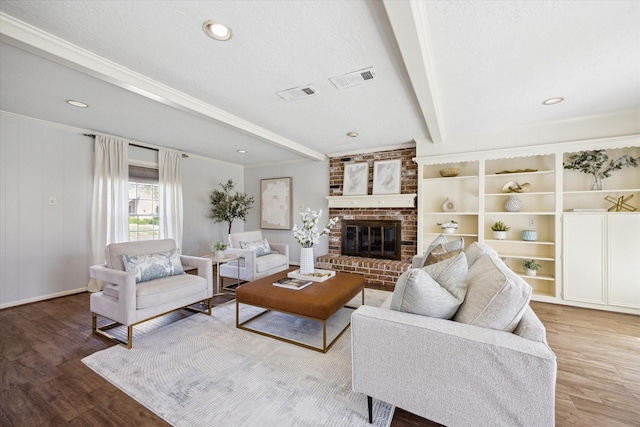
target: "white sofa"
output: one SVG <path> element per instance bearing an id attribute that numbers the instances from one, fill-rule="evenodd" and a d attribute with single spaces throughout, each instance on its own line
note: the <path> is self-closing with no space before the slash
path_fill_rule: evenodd
<path id="1" fill-rule="evenodd" d="M 90 266 L 90 276 L 107 283 L 101 292 L 93 293 L 90 298 L 90 308 L 92 315 L 92 328 L 94 332 L 108 337 L 126 345 L 129 350 L 132 346 L 133 326 L 144 321 L 199 302 L 205 302 L 208 306 L 208 314 L 211 315 L 213 289 L 212 282 L 212 259 L 190 256 L 178 255 L 182 266 L 197 267 L 197 275 L 183 273 L 147 281 L 136 282 L 136 275 L 126 271 L 123 256 L 148 255 L 176 251 L 175 242 L 171 239 L 109 244 L 105 250 L 106 264 Z M 127 342 L 123 342 L 104 332 L 117 324 L 127 325 L 128 329 Z M 97 314 L 116 322 L 99 328 L 97 326 Z"/>
<path id="2" fill-rule="evenodd" d="M 545 328 L 529 306 L 526 294 L 528 285 L 499 259 L 492 250 L 473 243 L 468 259 L 468 286 L 464 301 L 453 319 L 438 318 L 390 309 L 393 295 L 380 307 L 361 306 L 352 314 L 352 338 L 353 390 L 368 395 L 370 422 L 371 418 L 371 398 L 381 400 L 433 421 L 449 426 L 554 426 L 555 414 L 556 357 L 547 344 Z M 492 328 L 492 317 L 501 316 L 501 312 L 508 311 L 499 327 Z M 519 300 L 521 304 L 525 297 L 524 307 L 512 307 L 504 303 L 509 300 Z"/>
<path id="3" fill-rule="evenodd" d="M 227 253 L 237 255 L 241 257 L 239 260 L 235 260 L 225 264 L 220 265 L 220 276 L 247 281 L 251 281 L 289 269 L 289 248 L 287 244 L 268 242 L 271 253 L 264 255 L 260 255 L 256 249 L 242 249 L 242 243 L 248 244 L 265 240 L 261 231 L 247 231 L 249 232 L 231 233 L 229 236 L 230 248 L 226 250 Z M 237 267 L 239 262 L 240 268 Z"/>

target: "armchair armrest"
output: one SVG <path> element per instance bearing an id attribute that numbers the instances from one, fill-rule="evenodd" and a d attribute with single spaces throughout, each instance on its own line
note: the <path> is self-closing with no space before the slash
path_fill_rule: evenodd
<path id="1" fill-rule="evenodd" d="M 188 266 L 197 267 L 198 271 L 198 276 L 203 277 L 207 282 L 207 294 L 211 296 L 213 295 L 213 282 L 212 263 L 211 259 L 203 257 L 197 257 L 193 256 L 181 255 L 180 258 L 183 266 Z"/>
<path id="2" fill-rule="evenodd" d="M 520 425 L 545 426 L 554 424 L 555 403 L 556 357 L 545 343 L 527 340 L 511 333 L 482 328 L 457 322 L 366 306 L 361 306 L 352 315 L 352 361 L 353 389 L 445 425 Z"/>
<path id="3" fill-rule="evenodd" d="M 117 301 L 118 307 L 118 314 L 114 320 L 123 322 L 123 319 L 131 319 L 135 318 L 136 302 L 136 285 L 135 276 L 124 271 L 109 268 L 105 265 L 95 265 L 90 267 L 90 277 L 98 279 L 119 286 L 119 297 Z"/>
<path id="4" fill-rule="evenodd" d="M 270 247 L 273 249 L 271 250 L 287 257 L 288 260 L 289 258 L 289 248 L 288 244 L 280 243 L 270 243 Z"/>
<path id="5" fill-rule="evenodd" d="M 227 253 L 237 255 L 244 260 L 244 267 L 242 264 L 241 260 L 237 260 L 240 264 L 240 280 L 252 280 L 255 273 L 256 267 L 256 251 L 251 249 L 246 249 L 230 248 L 226 250 Z"/>

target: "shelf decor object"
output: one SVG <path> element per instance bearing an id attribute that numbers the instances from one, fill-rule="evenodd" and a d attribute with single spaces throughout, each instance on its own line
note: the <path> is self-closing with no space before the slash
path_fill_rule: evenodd
<path id="1" fill-rule="evenodd" d="M 507 212 L 519 212 L 522 208 L 523 207 L 523 203 L 521 199 L 520 199 L 516 196 L 513 195 L 508 197 L 508 198 L 505 202 L 504 207 Z"/>
<path id="2" fill-rule="evenodd" d="M 443 212 L 456 212 L 457 210 L 457 205 L 454 201 L 447 197 L 443 203 L 442 202 L 441 208 Z"/>
<path id="3" fill-rule="evenodd" d="M 511 181 L 506 184 L 505 185 L 502 190 L 505 193 L 513 193 L 511 192 L 520 193 L 525 193 L 530 191 L 531 189 L 531 184 L 529 183 L 525 183 L 521 185 L 515 181 Z"/>
<path id="4" fill-rule="evenodd" d="M 511 228 L 501 221 L 498 221 L 493 224 L 491 228 L 493 232 L 493 235 L 496 240 L 505 240 L 506 238 L 506 232 L 510 230 Z"/>
<path id="5" fill-rule="evenodd" d="M 618 212 L 624 209 L 624 210 L 632 212 L 636 211 L 636 208 L 626 203 L 629 199 L 633 198 L 633 194 L 626 197 L 621 196 L 616 199 L 611 196 L 606 196 L 604 199 L 609 202 L 615 204 L 608 209 L 609 212 L 614 211 Z"/>
<path id="6" fill-rule="evenodd" d="M 537 271 L 541 266 L 533 259 L 525 259 L 523 263 L 524 271 L 526 275 L 531 276 L 536 276 L 537 272 Z"/>
<path id="7" fill-rule="evenodd" d="M 527 241 L 536 241 L 537 239 L 537 231 L 535 230 L 523 230 L 521 236 L 522 240 Z"/>
<path id="8" fill-rule="evenodd" d="M 454 220 L 450 220 L 449 222 L 443 223 L 437 223 L 442 229 L 443 233 L 448 234 L 453 234 L 458 227 L 458 222 Z"/>
<path id="9" fill-rule="evenodd" d="M 444 168 L 439 170 L 439 174 L 443 177 L 456 177 L 460 172 L 460 168 Z"/>
<path id="10" fill-rule="evenodd" d="M 568 157 L 566 162 L 563 164 L 564 169 L 575 170 L 584 173 L 593 175 L 593 180 L 591 190 L 596 191 L 602 190 L 602 179 L 610 177 L 612 173 L 625 167 L 637 167 L 640 163 L 640 156 L 635 158 L 627 154 L 623 155 L 617 159 L 607 162 L 609 158 L 605 150 L 592 150 L 579 152 Z"/>

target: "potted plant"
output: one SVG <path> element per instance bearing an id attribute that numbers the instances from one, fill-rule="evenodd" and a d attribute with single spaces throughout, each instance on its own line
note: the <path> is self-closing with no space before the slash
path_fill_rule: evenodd
<path id="1" fill-rule="evenodd" d="M 585 151 L 574 154 L 568 157 L 566 162 L 564 162 L 564 169 L 574 170 L 593 175 L 593 181 L 591 190 L 602 190 L 602 179 L 610 177 L 613 172 L 627 166 L 636 167 L 640 164 L 640 157 L 635 158 L 628 155 L 624 155 L 615 160 L 607 161 L 609 158 L 605 150 L 595 150 L 591 151 Z"/>
<path id="2" fill-rule="evenodd" d="M 212 245 L 212 250 L 214 251 L 216 260 L 217 259 L 221 259 L 225 257 L 225 250 L 227 249 L 228 245 L 225 243 L 221 241 L 217 240 Z"/>
<path id="3" fill-rule="evenodd" d="M 254 196 L 248 196 L 246 193 L 232 192 L 235 186 L 233 181 L 229 179 L 226 184 L 219 184 L 224 191 L 215 190 L 210 194 L 211 211 L 209 216 L 216 222 L 228 222 L 228 233 L 231 234 L 232 222 L 236 219 L 246 220 L 248 210 L 252 207 L 254 200 Z"/>
<path id="4" fill-rule="evenodd" d="M 449 222 L 443 223 L 437 223 L 442 229 L 443 233 L 451 234 L 455 232 L 455 231 L 458 227 L 458 222 L 454 220 L 450 220 Z"/>
<path id="5" fill-rule="evenodd" d="M 505 223 L 501 221 L 498 221 L 493 224 L 491 228 L 493 231 L 494 238 L 498 240 L 502 240 L 506 239 L 506 232 L 510 230 L 510 227 L 505 224 Z"/>
<path id="6" fill-rule="evenodd" d="M 537 270 L 540 269 L 541 265 L 537 263 L 534 259 L 526 259 L 528 260 L 524 260 L 523 264 L 524 270 L 526 275 L 533 276 L 537 275 Z"/>

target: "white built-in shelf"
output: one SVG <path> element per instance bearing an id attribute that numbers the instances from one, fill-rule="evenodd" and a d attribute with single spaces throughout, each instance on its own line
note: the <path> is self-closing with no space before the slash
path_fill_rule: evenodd
<path id="1" fill-rule="evenodd" d="M 518 193 L 514 192 L 512 193 L 486 193 L 485 196 L 492 196 L 496 197 L 501 196 L 524 196 L 547 195 L 555 195 L 555 193 L 553 192 L 534 192 Z"/>
<path id="2" fill-rule="evenodd" d="M 515 255 L 499 253 L 498 256 L 501 258 L 522 259 L 532 259 L 544 261 L 553 261 L 556 260 L 552 257 L 548 257 L 533 255 Z"/>
<path id="3" fill-rule="evenodd" d="M 555 242 L 549 241 L 537 241 L 539 240 L 534 241 L 516 240 L 504 239 L 500 240 L 494 239 L 485 239 L 485 243 L 489 244 L 490 245 L 494 244 L 497 242 L 503 242 L 521 244 L 527 244 L 548 245 L 555 245 Z"/>
<path id="4" fill-rule="evenodd" d="M 438 235 L 442 234 L 447 237 L 451 236 L 452 237 L 478 237 L 478 234 L 458 233 L 444 233 L 440 231 L 441 232 L 425 232 L 425 234 L 434 235 Z"/>
<path id="5" fill-rule="evenodd" d="M 478 211 L 472 212 L 461 212 L 455 211 L 457 212 L 424 212 L 423 215 L 428 216 L 440 216 L 445 215 L 449 216 L 466 215 L 478 215 Z"/>
<path id="6" fill-rule="evenodd" d="M 494 177 L 496 178 L 501 177 L 518 176 L 527 175 L 525 176 L 536 175 L 552 174 L 556 171 L 550 170 L 541 170 L 543 171 L 527 172 L 515 172 L 511 173 L 495 174 L 496 173 L 490 174 L 489 173 L 485 174 L 485 178 L 490 178 Z"/>
<path id="7" fill-rule="evenodd" d="M 532 276 L 524 274 L 520 274 L 516 273 L 521 277 L 527 279 L 542 280 L 551 281 L 555 281 L 555 277 L 549 275 L 545 275 L 537 274 L 534 276 Z"/>
<path id="8" fill-rule="evenodd" d="M 563 192 L 565 195 L 572 194 L 604 194 L 605 196 L 609 193 L 634 192 L 640 192 L 640 189 L 636 188 L 617 188 L 619 189 L 601 190 L 566 190 Z"/>
<path id="9" fill-rule="evenodd" d="M 486 214 L 489 215 L 555 215 L 555 212 L 542 212 L 520 211 L 516 212 L 498 211 L 487 211 Z"/>
<path id="10" fill-rule="evenodd" d="M 378 207 L 401 208 L 414 208 L 417 194 L 412 194 L 375 195 L 343 196 L 327 196 L 326 199 L 328 200 L 329 208 L 373 208 Z"/>

